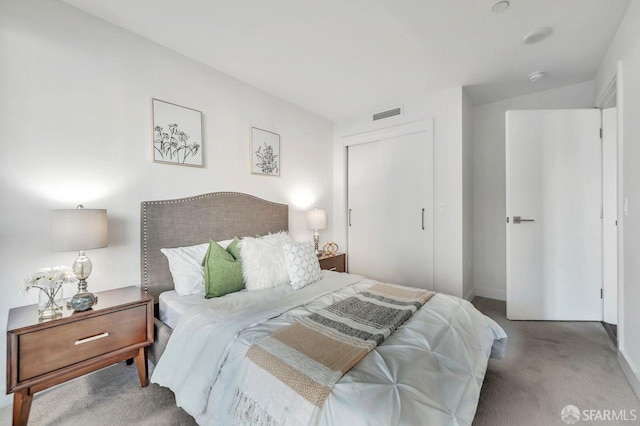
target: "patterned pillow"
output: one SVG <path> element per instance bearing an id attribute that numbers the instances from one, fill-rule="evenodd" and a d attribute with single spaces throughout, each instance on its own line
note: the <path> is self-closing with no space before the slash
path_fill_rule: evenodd
<path id="1" fill-rule="evenodd" d="M 285 242 L 283 246 L 288 272 L 292 287 L 297 290 L 317 281 L 321 278 L 321 270 L 317 256 L 315 253 L 314 246 L 309 240 L 304 242 Z"/>

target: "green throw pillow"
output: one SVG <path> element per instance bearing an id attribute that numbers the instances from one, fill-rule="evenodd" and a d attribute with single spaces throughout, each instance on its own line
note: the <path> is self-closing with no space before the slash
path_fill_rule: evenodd
<path id="1" fill-rule="evenodd" d="M 233 257 L 233 258 L 239 262 L 241 261 L 239 243 L 240 241 L 238 237 L 236 236 L 227 248 L 227 252 L 229 252 Z"/>
<path id="2" fill-rule="evenodd" d="M 203 262 L 206 294 L 205 298 L 219 297 L 234 292 L 242 290 L 245 286 L 243 277 L 238 245 L 239 240 L 236 237 L 226 250 L 214 241 L 210 241 L 209 248 L 204 258 Z"/>

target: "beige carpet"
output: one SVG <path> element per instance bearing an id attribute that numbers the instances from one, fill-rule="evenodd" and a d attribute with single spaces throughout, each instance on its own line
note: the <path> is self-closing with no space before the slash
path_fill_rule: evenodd
<path id="1" fill-rule="evenodd" d="M 474 303 L 483 312 L 498 321 L 508 333 L 510 342 L 507 357 L 501 361 L 491 360 L 481 394 L 474 426 L 549 425 L 564 425 L 560 418 L 560 411 L 565 405 L 572 404 L 582 409 L 637 410 L 640 415 L 640 404 L 617 363 L 615 350 L 600 324 L 579 322 L 510 322 L 505 319 L 505 303 L 476 297 Z M 29 424 L 35 426 L 50 426 L 93 425 L 100 426 L 137 425 L 194 425 L 193 419 L 176 406 L 172 392 L 156 385 L 143 389 L 139 387 L 135 367 L 122 363 L 35 395 Z M 9 426 L 11 421 L 11 407 L 2 407 L 0 411 L 0 426 Z M 611 426 L 615 422 L 602 422 Z"/>

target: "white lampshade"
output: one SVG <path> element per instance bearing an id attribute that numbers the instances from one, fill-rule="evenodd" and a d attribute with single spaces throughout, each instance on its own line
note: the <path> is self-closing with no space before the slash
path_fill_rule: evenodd
<path id="1" fill-rule="evenodd" d="M 55 252 L 80 251 L 106 247 L 108 242 L 108 228 L 107 213 L 106 209 L 85 209 L 80 207 L 76 209 L 69 209 L 53 210 L 51 213 L 51 250 Z"/>
<path id="2" fill-rule="evenodd" d="M 326 210 L 317 209 L 307 211 L 306 216 L 307 214 L 307 226 L 309 230 L 321 230 L 327 228 L 327 215 Z"/>

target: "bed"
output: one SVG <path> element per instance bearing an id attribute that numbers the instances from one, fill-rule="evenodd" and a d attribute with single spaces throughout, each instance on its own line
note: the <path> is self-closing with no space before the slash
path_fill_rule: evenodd
<path id="1" fill-rule="evenodd" d="M 300 290 L 285 286 L 257 292 L 245 291 L 205 301 L 201 298 L 176 296 L 166 258 L 160 252 L 161 248 L 186 246 L 241 236 L 262 235 L 288 230 L 288 206 L 267 201 L 247 194 L 222 192 L 174 200 L 143 202 L 141 213 L 141 241 L 142 279 L 145 290 L 159 302 L 156 323 L 156 341 L 150 352 L 151 361 L 156 365 L 151 381 L 173 390 L 177 402 L 202 425 L 234 424 L 229 415 L 234 387 L 247 351 L 253 344 L 300 319 L 341 300 L 368 290 L 377 283 L 362 276 L 324 271 L 321 280 Z M 501 358 L 506 350 L 507 335 L 496 323 L 476 310 L 468 301 L 437 293 L 405 323 L 345 374 L 332 389 L 316 422 L 322 425 L 347 424 L 405 424 L 470 425 L 474 417 L 489 357 Z"/>

